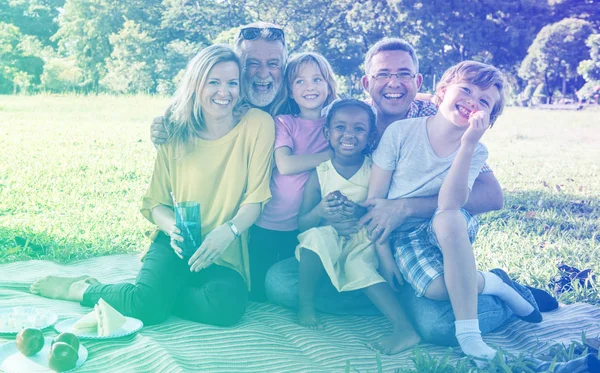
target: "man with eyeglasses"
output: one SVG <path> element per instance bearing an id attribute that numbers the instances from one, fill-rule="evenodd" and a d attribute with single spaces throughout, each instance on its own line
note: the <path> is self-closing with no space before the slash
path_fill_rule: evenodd
<path id="1" fill-rule="evenodd" d="M 242 27 L 235 41 L 235 49 L 241 61 L 242 67 L 242 87 L 246 98 L 252 106 L 270 113 L 271 105 L 281 89 L 283 82 L 283 74 L 287 59 L 287 52 L 283 28 L 275 24 L 264 22 L 257 22 Z M 169 130 L 161 117 L 154 118 L 151 127 L 151 139 L 154 144 L 164 144 L 168 139 Z"/>
<path id="2" fill-rule="evenodd" d="M 418 60 L 413 47 L 402 39 L 394 38 L 384 38 L 370 48 L 365 57 L 365 75 L 361 80 L 377 113 L 377 128 L 381 135 L 391 123 L 403 119 L 434 115 L 438 108 L 428 100 L 415 100 L 423 78 L 418 72 Z M 447 345 L 457 344 L 454 333 L 454 317 L 450 303 L 416 297 L 409 285 L 403 285 L 398 295 L 424 341 Z M 432 217 L 437 205 L 437 196 L 433 197 L 395 200 L 382 199 L 370 201 L 369 211 L 360 221 L 369 231 L 373 240 L 384 240 L 410 216 Z M 266 284 L 267 296 L 273 302 L 293 308 L 297 307 L 297 266 L 296 259 L 292 258 L 274 265 L 267 275 Z M 323 284 L 314 302 L 320 311 L 338 314 L 377 314 L 378 312 L 361 292 L 338 293 L 331 284 Z M 499 184 L 489 168 L 484 168 L 476 181 L 467 204 L 465 208 L 475 214 L 502 208 L 503 196 Z M 487 333 L 501 326 L 513 317 L 512 311 L 495 297 L 487 295 L 479 298 L 478 308 L 481 332 Z M 540 289 L 531 289 L 536 299 L 544 302 L 545 310 L 556 308 L 554 299 Z M 333 225 L 342 235 L 356 231 L 356 220 L 344 223 L 323 222 L 324 225 Z M 531 291 L 514 282 L 514 287 L 532 297 Z"/>

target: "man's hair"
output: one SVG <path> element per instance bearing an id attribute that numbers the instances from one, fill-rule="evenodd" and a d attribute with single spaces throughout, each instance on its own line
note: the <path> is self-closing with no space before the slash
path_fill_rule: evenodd
<path id="1" fill-rule="evenodd" d="M 300 108 L 292 97 L 292 86 L 301 68 L 309 63 L 315 64 L 328 85 L 329 94 L 323 106 L 328 105 L 337 98 L 337 86 L 333 70 L 330 64 L 321 54 L 313 52 L 306 52 L 292 56 L 287 65 L 284 76 L 284 84 L 278 95 L 274 101 L 272 112 L 276 115 L 285 114 L 300 114 Z"/>
<path id="2" fill-rule="evenodd" d="M 200 98 L 209 73 L 215 65 L 226 62 L 234 62 L 238 67 L 239 71 L 241 71 L 239 58 L 229 46 L 221 44 L 215 44 L 201 50 L 196 56 L 191 59 L 186 68 L 182 78 L 175 93 L 172 101 L 167 110 L 166 119 L 173 124 L 173 132 L 170 137 L 176 142 L 177 156 L 184 156 L 189 147 L 190 140 L 205 128 Z M 234 113 L 239 116 L 240 104 L 240 99 L 234 109 Z M 240 92 L 242 83 L 240 79 Z"/>
<path id="3" fill-rule="evenodd" d="M 436 88 L 436 94 L 433 98 L 437 106 L 442 102 L 440 93 L 446 89 L 450 84 L 454 84 L 464 82 L 475 85 L 482 89 L 487 89 L 493 86 L 497 88 L 499 92 L 499 100 L 495 104 L 490 114 L 490 128 L 502 113 L 505 103 L 505 89 L 507 85 L 504 74 L 494 66 L 471 60 L 467 60 L 459 63 L 449 68 L 442 76 Z"/>
<path id="4" fill-rule="evenodd" d="M 283 31 L 283 27 L 272 23 L 260 21 L 258 22 L 252 23 L 241 27 L 235 40 L 234 50 L 242 59 L 242 43 L 247 40 L 242 37 L 241 30 L 247 28 L 257 28 L 262 29 L 261 36 L 254 40 L 261 39 L 275 43 L 280 42 L 283 46 L 283 53 L 282 66 L 286 65 L 288 55 L 286 43 L 285 38 L 278 40 L 269 40 L 268 38 L 269 32 L 268 28 L 272 28 L 279 29 Z"/>
<path id="5" fill-rule="evenodd" d="M 399 38 L 386 38 L 388 37 L 382 39 L 372 46 L 369 49 L 366 54 L 364 63 L 365 73 L 367 74 L 370 72 L 371 62 L 374 56 L 379 53 L 385 51 L 404 51 L 409 53 L 415 67 L 415 73 L 419 73 L 419 65 L 418 58 L 414 49 L 411 44 L 404 40 Z"/>

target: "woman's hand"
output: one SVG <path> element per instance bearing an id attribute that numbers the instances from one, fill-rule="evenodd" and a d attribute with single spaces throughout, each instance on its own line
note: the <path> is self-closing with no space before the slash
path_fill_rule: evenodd
<path id="1" fill-rule="evenodd" d="M 170 245 L 173 249 L 176 255 L 183 259 L 182 255 L 183 251 L 181 247 L 180 248 L 178 243 L 182 243 L 185 239 L 179 234 L 181 233 L 179 229 L 176 225 L 173 225 L 169 231 L 167 233 L 170 238 Z"/>
<path id="2" fill-rule="evenodd" d="M 235 236 L 229 227 L 225 223 L 212 231 L 205 237 L 201 245 L 191 257 L 188 262 L 191 272 L 197 272 L 209 266 L 217 259 L 218 259 L 234 240 Z"/>

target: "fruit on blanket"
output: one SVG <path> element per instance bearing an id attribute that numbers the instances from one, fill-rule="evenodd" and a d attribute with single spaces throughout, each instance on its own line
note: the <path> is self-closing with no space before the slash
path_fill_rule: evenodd
<path id="1" fill-rule="evenodd" d="M 73 369 L 76 365 L 78 358 L 78 354 L 76 350 L 70 345 L 64 342 L 55 342 L 52 346 L 50 351 L 49 358 L 49 367 L 53 370 L 57 372 L 61 372 Z"/>
<path id="2" fill-rule="evenodd" d="M 23 355 L 27 356 L 31 356 L 37 354 L 43 348 L 44 344 L 44 337 L 42 331 L 38 329 L 34 328 L 27 328 L 22 330 L 17 334 L 16 339 L 16 344 L 17 348 Z"/>
<path id="3" fill-rule="evenodd" d="M 72 334 L 73 333 L 64 332 L 55 337 L 52 342 L 52 347 L 55 343 L 59 342 L 63 342 L 68 344 L 73 347 L 74 350 L 77 351 L 79 350 L 79 346 L 80 344 L 79 340 L 76 335 Z"/>

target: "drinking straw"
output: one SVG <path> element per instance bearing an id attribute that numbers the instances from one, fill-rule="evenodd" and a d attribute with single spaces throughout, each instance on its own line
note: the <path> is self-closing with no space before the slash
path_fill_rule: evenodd
<path id="1" fill-rule="evenodd" d="M 196 243 L 194 238 L 190 231 L 188 226 L 184 223 L 183 219 L 179 213 L 178 209 L 178 205 L 177 201 L 173 192 L 169 192 L 172 198 L 175 209 L 175 215 L 179 215 L 179 219 L 184 227 L 187 233 L 187 235 L 192 241 L 193 246 L 196 247 Z"/>

